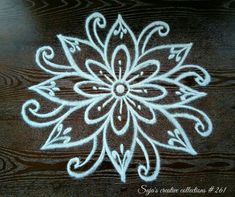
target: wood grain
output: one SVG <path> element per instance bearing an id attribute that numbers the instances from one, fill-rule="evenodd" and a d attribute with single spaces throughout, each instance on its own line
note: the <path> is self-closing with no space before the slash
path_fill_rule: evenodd
<path id="1" fill-rule="evenodd" d="M 213 134 L 207 138 L 202 138 L 194 133 L 190 136 L 193 145 L 199 153 L 197 156 L 191 156 L 184 153 L 160 149 L 161 161 L 161 171 L 156 181 L 146 184 L 150 187 L 165 188 L 173 187 L 178 188 L 192 187 L 207 188 L 211 186 L 227 187 L 227 192 L 222 196 L 233 196 L 235 192 L 235 151 L 234 147 L 235 115 L 235 36 L 235 0 L 193 0 L 160 1 L 152 0 L 111 0 L 107 1 L 103 0 L 0 0 L 0 7 L 0 196 L 137 196 L 139 187 L 144 183 L 138 178 L 137 171 L 138 164 L 144 161 L 143 154 L 138 149 L 128 171 L 126 184 L 121 183 L 119 177 L 108 158 L 106 157 L 103 163 L 93 175 L 81 180 L 74 180 L 67 175 L 66 166 L 69 159 L 78 155 L 85 159 L 87 152 L 86 148 L 81 148 L 52 151 L 40 151 L 40 147 L 46 141 L 51 129 L 38 129 L 32 128 L 25 124 L 20 115 L 21 107 L 25 100 L 37 97 L 35 93 L 28 91 L 28 87 L 48 79 L 50 76 L 37 67 L 34 59 L 37 48 L 44 45 L 50 45 L 58 51 L 58 56 L 63 61 L 63 54 L 60 50 L 61 47 L 56 37 L 58 33 L 85 38 L 84 23 L 86 17 L 95 11 L 101 12 L 107 19 L 109 27 L 120 12 L 137 35 L 143 27 L 153 21 L 160 20 L 167 22 L 171 28 L 171 32 L 167 41 L 184 43 L 193 42 L 193 47 L 186 62 L 201 65 L 207 69 L 213 79 L 208 87 L 202 89 L 198 87 L 191 81 L 184 82 L 206 92 L 208 96 L 193 104 L 206 112 L 212 120 L 214 127 Z M 66 91 L 67 96 L 72 96 L 72 92 Z M 151 160 L 155 157 L 150 155 Z"/>

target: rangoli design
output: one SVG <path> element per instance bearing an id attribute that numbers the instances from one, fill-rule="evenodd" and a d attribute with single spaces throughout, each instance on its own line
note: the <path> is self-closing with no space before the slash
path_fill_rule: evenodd
<path id="1" fill-rule="evenodd" d="M 42 112 L 42 107 L 38 100 L 32 99 L 25 102 L 22 108 L 22 117 L 31 126 L 40 128 L 49 126 L 53 128 L 51 134 L 42 147 L 42 150 L 74 147 L 89 144 L 93 145 L 85 161 L 78 157 L 71 158 L 67 165 L 67 170 L 69 175 L 76 178 L 82 178 L 91 174 L 102 162 L 107 155 L 120 176 L 121 181 L 125 182 L 127 169 L 133 159 L 136 148 L 140 149 L 143 153 L 145 161 L 138 161 L 137 171 L 140 178 L 145 181 L 152 181 L 157 178 L 160 168 L 159 147 L 186 152 L 193 155 L 197 154 L 193 148 L 188 137 L 189 132 L 184 127 L 180 120 L 188 120 L 194 131 L 203 137 L 208 136 L 212 131 L 212 123 L 206 114 L 200 110 L 190 105 L 191 102 L 207 95 L 186 85 L 185 81 L 191 77 L 196 85 L 195 87 L 208 85 L 210 77 L 206 70 L 197 65 L 185 64 L 185 60 L 193 44 L 168 44 L 162 45 L 151 41 L 155 35 L 158 40 L 168 35 L 170 29 L 167 23 L 159 21 L 154 22 L 145 27 L 137 38 L 120 14 L 106 35 L 102 38 L 101 34 L 106 28 L 106 18 L 101 13 L 93 13 L 87 19 L 85 25 L 86 39 L 58 35 L 68 65 L 57 64 L 52 62 L 55 57 L 55 51 L 49 46 L 40 47 L 36 54 L 36 64 L 47 73 L 53 75 L 50 79 L 28 88 L 58 106 L 49 112 Z M 73 141 L 71 135 L 76 128 L 65 124 L 66 120 L 77 111 L 84 118 L 77 122 L 81 135 L 88 134 L 84 136 L 79 136 Z M 159 132 L 156 128 L 164 129 L 166 125 L 158 125 L 161 116 L 172 126 L 171 130 L 166 128 L 161 137 L 155 137 Z M 65 98 L 64 85 L 77 95 L 76 99 Z M 161 63 L 161 54 L 165 54 L 167 61 L 175 65 L 170 67 Z M 92 158 L 98 153 L 98 159 L 91 165 Z M 65 78 L 72 81 L 66 84 L 62 82 Z M 88 163 L 89 169 L 83 170 Z M 43 110 L 48 110 L 47 106 Z M 154 155 L 154 159 L 149 158 Z"/>

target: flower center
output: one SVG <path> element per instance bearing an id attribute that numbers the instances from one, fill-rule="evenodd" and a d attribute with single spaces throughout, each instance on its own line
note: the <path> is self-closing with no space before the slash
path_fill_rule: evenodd
<path id="1" fill-rule="evenodd" d="M 124 83 L 116 83 L 113 88 L 114 93 L 118 96 L 122 96 L 126 94 L 128 90 L 128 88 L 126 84 Z"/>
<path id="2" fill-rule="evenodd" d="M 125 91 L 125 86 L 122 84 L 118 84 L 116 87 L 116 92 L 119 94 L 123 94 Z"/>

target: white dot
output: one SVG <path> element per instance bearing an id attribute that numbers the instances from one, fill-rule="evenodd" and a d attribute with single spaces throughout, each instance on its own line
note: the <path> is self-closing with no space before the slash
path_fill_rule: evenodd
<path id="1" fill-rule="evenodd" d="M 98 106 L 97 110 L 98 108 L 98 111 L 101 111 L 101 106 Z"/>
<path id="2" fill-rule="evenodd" d="M 175 93 L 176 95 L 180 95 L 183 94 L 179 91 L 176 91 Z"/>
<path id="3" fill-rule="evenodd" d="M 120 84 L 116 86 L 116 89 L 117 93 L 122 94 L 125 92 L 125 88 L 124 85 Z"/>

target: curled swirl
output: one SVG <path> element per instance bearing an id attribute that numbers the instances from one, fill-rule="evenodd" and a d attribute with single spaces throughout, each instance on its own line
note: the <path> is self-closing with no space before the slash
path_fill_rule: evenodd
<path id="1" fill-rule="evenodd" d="M 95 12 L 97 13 L 94 13 L 87 18 L 85 26 L 88 39 L 96 50 L 98 50 L 102 55 L 102 52 L 101 47 L 102 49 L 104 48 L 104 44 L 101 40 L 98 34 L 97 30 L 97 26 L 102 29 L 104 29 L 106 26 L 106 20 L 102 14 Z M 92 32 L 90 30 L 91 22 L 92 24 Z M 93 34 L 94 34 L 94 39 L 93 37 L 92 33 Z M 93 24 L 92 22 L 93 20 Z"/>
<path id="2" fill-rule="evenodd" d="M 146 46 L 148 45 L 149 41 L 153 35 L 154 34 L 157 32 L 159 36 L 163 37 L 167 35 L 169 35 L 168 34 L 170 30 L 169 25 L 166 23 L 161 21 L 158 21 L 154 22 L 145 27 L 142 32 L 141 32 L 137 41 L 137 45 L 138 44 L 142 54 L 144 54 L 146 51 Z M 140 47 L 141 42 L 143 42 L 143 43 L 142 47 Z"/>
<path id="3" fill-rule="evenodd" d="M 143 151 L 146 162 L 146 166 L 142 164 L 139 165 L 138 169 L 138 173 L 141 179 L 147 182 L 155 180 L 159 173 L 160 167 L 160 157 L 158 151 L 156 147 L 150 140 L 145 140 L 150 143 L 153 149 L 155 156 L 155 167 L 154 171 L 150 176 L 149 174 L 151 169 L 150 165 L 150 161 L 149 157 L 148 152 L 145 146 L 142 142 L 142 140 L 139 140 L 137 137 L 137 143 Z"/>
<path id="4" fill-rule="evenodd" d="M 104 146 L 102 149 L 100 155 L 94 164 L 87 170 L 83 172 L 75 172 L 72 168 L 72 167 L 77 170 L 81 167 L 85 166 L 92 158 L 97 148 L 97 138 L 94 138 L 93 141 L 93 145 L 92 149 L 89 154 L 85 160 L 86 161 L 81 162 L 80 158 L 76 157 L 70 159 L 67 165 L 67 170 L 69 175 L 76 178 L 81 178 L 89 175 L 94 172 L 103 160 L 103 159 L 105 155 L 105 151 Z"/>
<path id="5" fill-rule="evenodd" d="M 36 62 L 39 67 L 49 73 L 55 75 L 61 74 L 65 72 L 71 72 L 74 70 L 69 66 L 64 65 L 56 64 L 50 61 L 51 60 L 55 57 L 55 54 L 53 49 L 49 46 L 45 46 L 40 48 L 39 48 L 36 53 Z"/>

